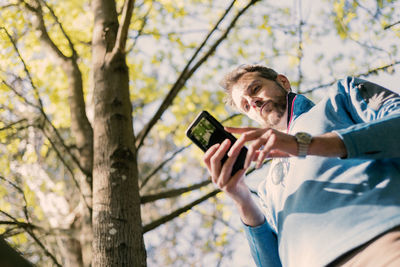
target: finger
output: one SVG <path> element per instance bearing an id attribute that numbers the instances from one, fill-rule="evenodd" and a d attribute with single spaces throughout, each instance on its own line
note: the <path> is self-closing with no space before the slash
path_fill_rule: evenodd
<path id="1" fill-rule="evenodd" d="M 251 157 L 249 157 L 249 159 L 247 163 L 245 163 L 244 169 L 250 168 L 249 167 L 252 161 L 254 161 L 257 159 L 259 152 L 259 151 L 255 151 Z"/>
<path id="2" fill-rule="evenodd" d="M 261 167 L 264 159 L 266 158 L 267 154 L 265 151 L 260 151 L 260 152 L 257 159 L 256 167 L 257 169 Z"/>
<path id="3" fill-rule="evenodd" d="M 259 149 L 263 146 L 266 141 L 264 138 L 260 138 L 249 146 L 248 148 L 248 152 L 246 156 L 245 165 L 245 169 L 249 167 L 252 161 L 253 161 L 257 158 L 258 158 L 260 150 Z"/>
<path id="4" fill-rule="evenodd" d="M 206 152 L 203 157 L 203 161 L 207 167 L 209 170 L 210 168 L 210 162 L 211 158 L 217 150 L 219 148 L 220 144 L 218 143 L 214 145 L 209 148 Z"/>
<path id="5" fill-rule="evenodd" d="M 250 131 L 252 131 L 259 128 L 249 127 L 224 127 L 224 129 L 228 132 L 232 133 L 236 133 L 240 134 Z"/>
<path id="6" fill-rule="evenodd" d="M 203 160 L 204 161 L 209 173 L 211 176 L 212 183 L 213 182 L 215 182 L 217 177 L 216 178 L 213 174 L 213 169 L 212 171 L 210 160 L 211 162 L 211 157 L 214 155 L 218 148 L 219 148 L 220 144 L 216 144 L 214 145 L 208 149 L 204 155 Z"/>
<path id="7" fill-rule="evenodd" d="M 232 156 L 234 157 L 228 157 L 228 158 L 223 165 L 221 169 L 220 177 L 218 182 L 218 186 L 221 188 L 225 186 L 229 181 L 231 179 L 233 166 L 237 159 L 237 156 Z"/>
<path id="8" fill-rule="evenodd" d="M 228 154 L 228 158 L 224 164 L 224 167 L 225 165 L 228 172 L 228 169 L 232 169 L 236 161 L 240 154 L 238 153 L 234 154 L 236 155 L 229 156 L 229 152 Z"/>
<path id="9" fill-rule="evenodd" d="M 234 144 L 231 148 L 228 154 L 228 156 L 232 156 L 237 154 L 241 151 L 240 150 L 244 145 L 247 141 L 255 140 L 256 139 L 263 135 L 264 129 L 259 129 L 255 128 L 254 130 L 246 132 L 240 136 L 240 137 Z"/>
<path id="10" fill-rule="evenodd" d="M 261 151 L 257 148 L 253 146 L 250 147 L 249 148 L 248 152 L 245 160 L 244 169 L 250 168 L 249 167 L 252 161 L 256 161 L 260 152 Z"/>
<path id="11" fill-rule="evenodd" d="M 211 170 L 212 177 L 215 178 L 219 177 L 221 170 L 221 161 L 224 156 L 229 148 L 229 147 L 231 143 L 229 139 L 225 139 L 221 144 L 217 150 L 211 158 L 210 162 Z"/>
<path id="12" fill-rule="evenodd" d="M 267 152 L 268 156 L 273 157 L 287 157 L 295 154 L 291 151 L 297 151 L 297 144 L 294 137 L 283 133 L 278 133 L 272 134 L 272 132 L 268 138 L 268 140 L 263 149 Z M 295 147 L 295 149 L 292 148 Z"/>
<path id="13" fill-rule="evenodd" d="M 256 154 L 256 152 L 254 148 L 255 147 L 250 146 L 248 149 L 246 156 L 245 162 L 244 165 L 244 169 L 247 169 L 249 167 L 252 160 Z"/>

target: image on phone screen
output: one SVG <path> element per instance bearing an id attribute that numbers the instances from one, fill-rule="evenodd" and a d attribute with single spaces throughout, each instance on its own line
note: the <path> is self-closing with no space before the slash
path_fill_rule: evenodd
<path id="1" fill-rule="evenodd" d="M 211 115 L 206 111 L 202 111 L 189 126 L 185 134 L 201 149 L 205 152 L 212 146 L 218 143 L 222 143 L 226 139 L 231 139 L 231 147 L 235 143 L 236 139 L 232 134 L 225 131 L 223 126 Z M 232 174 L 243 168 L 246 155 L 247 151 L 247 148 L 243 147 L 233 167 Z M 224 163 L 228 157 L 226 153 L 221 162 Z"/>
<path id="2" fill-rule="evenodd" d="M 205 148 L 209 148 L 210 147 L 214 144 L 219 143 L 219 142 L 221 138 L 218 138 L 216 130 L 216 127 L 209 121 L 204 117 L 199 121 L 199 123 L 192 128 L 192 134 Z"/>

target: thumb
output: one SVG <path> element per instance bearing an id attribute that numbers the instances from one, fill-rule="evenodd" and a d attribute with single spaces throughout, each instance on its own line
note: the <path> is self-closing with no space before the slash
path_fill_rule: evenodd
<path id="1" fill-rule="evenodd" d="M 242 169 L 238 171 L 233 175 L 235 176 L 232 176 L 229 182 L 227 183 L 231 185 L 233 184 L 237 184 L 240 179 L 242 178 L 245 173 L 246 170 L 244 169 Z"/>

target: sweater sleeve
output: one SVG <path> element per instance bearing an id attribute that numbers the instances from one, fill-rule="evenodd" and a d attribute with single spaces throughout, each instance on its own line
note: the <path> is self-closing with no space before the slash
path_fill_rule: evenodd
<path id="1" fill-rule="evenodd" d="M 355 123 L 353 126 L 335 131 L 343 141 L 347 150 L 347 158 L 379 159 L 388 158 L 396 158 L 400 157 L 400 142 L 398 136 L 400 132 L 400 96 L 396 93 L 378 85 L 359 79 L 350 77 L 338 83 L 339 92 L 341 95 L 343 108 L 347 110 Z"/>
<path id="2" fill-rule="evenodd" d="M 271 229 L 266 220 L 262 225 L 255 227 L 248 226 L 243 224 L 245 232 L 251 252 L 253 258 L 255 262 L 258 267 L 276 267 L 281 266 L 278 250 L 278 245 L 276 236 Z"/>

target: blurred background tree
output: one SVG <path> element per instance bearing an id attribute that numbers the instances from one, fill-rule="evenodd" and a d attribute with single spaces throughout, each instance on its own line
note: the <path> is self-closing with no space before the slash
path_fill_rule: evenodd
<path id="1" fill-rule="evenodd" d="M 329 0 L 317 2 L 308 0 L 280 1 L 213 1 L 209 0 L 171 1 L 167 0 L 113 1 L 1 0 L 0 5 L 0 216 L 0 235 L 30 261 L 40 266 L 145 266 L 224 266 L 248 266 L 253 264 L 240 227 L 240 221 L 229 200 L 212 185 L 201 161 L 202 153 L 185 138 L 185 129 L 200 110 L 206 109 L 227 125 L 251 125 L 247 119 L 224 107 L 223 93 L 217 84 L 225 72 L 242 63 L 258 63 L 270 66 L 288 76 L 295 91 L 302 92 L 317 101 L 336 80 L 348 75 L 366 77 L 391 89 L 398 90 L 400 19 L 399 1 L 361 0 L 357 1 Z M 256 189 L 260 173 L 247 177 L 250 187 Z"/>

